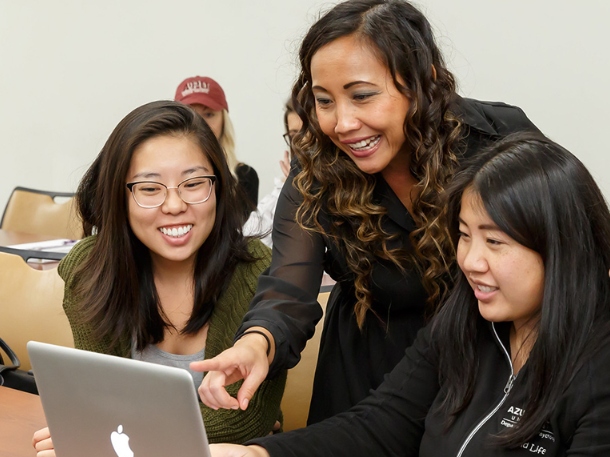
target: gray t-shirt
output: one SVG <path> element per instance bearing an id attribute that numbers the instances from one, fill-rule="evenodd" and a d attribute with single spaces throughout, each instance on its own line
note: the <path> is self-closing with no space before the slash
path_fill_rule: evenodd
<path id="1" fill-rule="evenodd" d="M 169 353 L 158 348 L 157 346 L 148 344 L 141 352 L 136 350 L 135 345 L 132 347 L 131 358 L 137 360 L 185 369 L 191 374 L 196 390 L 200 385 L 203 378 L 203 372 L 198 372 L 192 371 L 189 367 L 190 362 L 204 360 L 205 348 L 197 353 L 190 355 L 180 355 Z"/>

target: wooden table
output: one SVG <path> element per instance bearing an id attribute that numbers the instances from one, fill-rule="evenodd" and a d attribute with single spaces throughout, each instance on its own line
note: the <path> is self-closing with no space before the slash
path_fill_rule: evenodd
<path id="1" fill-rule="evenodd" d="M 39 396 L 0 386 L 0 456 L 5 457 L 35 457 L 36 452 L 31 443 L 34 432 L 46 426 L 46 421 Z"/>

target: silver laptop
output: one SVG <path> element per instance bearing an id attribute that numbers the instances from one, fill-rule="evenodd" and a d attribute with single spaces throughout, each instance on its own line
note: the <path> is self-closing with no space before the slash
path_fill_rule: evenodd
<path id="1" fill-rule="evenodd" d="M 38 342 L 30 341 L 27 347 L 46 418 L 58 457 L 158 457 L 172 456 L 189 457 L 210 457 L 209 449 L 197 396 L 192 377 L 186 370 Z"/>

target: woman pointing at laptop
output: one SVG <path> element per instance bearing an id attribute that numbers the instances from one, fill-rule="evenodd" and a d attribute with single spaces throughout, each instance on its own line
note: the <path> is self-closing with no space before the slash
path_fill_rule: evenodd
<path id="1" fill-rule="evenodd" d="M 71 323 L 76 348 L 185 368 L 192 374 L 195 388 L 202 382 L 203 374 L 189 369 L 190 362 L 215 356 L 232 345 L 234 335 L 255 291 L 257 277 L 270 263 L 270 252 L 259 240 L 246 238 L 241 234 L 242 216 L 236 185 L 218 141 L 203 119 L 187 106 L 177 102 L 163 101 L 150 103 L 135 109 L 119 123 L 79 185 L 76 198 L 86 234 L 97 233 L 80 241 L 59 265 L 59 273 L 65 281 L 64 309 Z M 285 381 L 285 372 L 267 382 L 250 403 L 248 410 L 214 410 L 200 404 L 209 440 L 240 442 L 270 433 L 280 415 L 280 403 Z M 48 429 L 36 433 L 34 439 L 39 456 L 54 455 Z"/>
<path id="2" fill-rule="evenodd" d="M 328 299 L 307 424 L 313 424 L 351 408 L 377 388 L 402 357 L 429 315 L 433 315 L 451 289 L 454 258 L 448 232 L 443 220 L 442 194 L 461 162 L 500 137 L 519 130 L 537 130 L 520 108 L 501 103 L 461 98 L 437 44 L 430 23 L 416 7 L 405 0 L 348 0 L 331 7 L 306 33 L 299 52 L 300 71 L 292 89 L 292 103 L 303 124 L 292 143 L 297 160 L 279 196 L 273 224 L 273 257 L 270 269 L 261 275 L 255 298 L 240 328 L 236 344 L 218 357 L 197 363 L 198 369 L 209 372 L 199 390 L 202 401 L 212 407 L 247 409 L 249 399 L 267 375 L 295 365 L 323 312 L 316 299 L 324 271 L 337 281 Z M 223 387 L 245 378 L 237 399 L 227 393 Z M 265 333 L 268 343 L 258 332 Z"/>

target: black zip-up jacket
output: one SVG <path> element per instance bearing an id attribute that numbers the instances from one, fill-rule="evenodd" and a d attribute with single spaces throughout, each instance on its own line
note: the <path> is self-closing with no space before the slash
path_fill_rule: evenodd
<path id="1" fill-rule="evenodd" d="M 492 445 L 489 437 L 515 425 L 523 414 L 524 401 L 519 376 L 513 375 L 508 338 L 510 323 L 491 324 L 481 320 L 479 343 L 479 366 L 473 399 L 449 428 L 445 428 L 444 415 L 434 413 L 440 400 L 438 357 L 430 342 L 429 326 L 422 330 L 401 361 L 376 391 L 349 411 L 307 428 L 254 441 L 267 449 L 272 456 L 376 456 L 464 457 L 579 456 L 610 456 L 610 346 L 604 344 L 594 353 L 582 359 L 580 368 L 558 402 L 548 421 L 536 435 L 517 449 L 503 449 Z M 527 369 L 527 362 L 521 372 Z"/>

